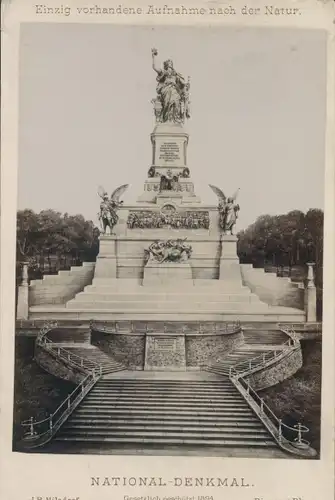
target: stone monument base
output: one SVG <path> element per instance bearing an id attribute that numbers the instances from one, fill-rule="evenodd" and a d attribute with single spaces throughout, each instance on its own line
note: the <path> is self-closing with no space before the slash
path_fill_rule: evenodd
<path id="1" fill-rule="evenodd" d="M 184 279 L 192 280 L 192 268 L 188 262 L 166 262 L 160 263 L 156 261 L 149 261 L 144 268 L 143 282 L 143 286 L 147 286 L 156 285 L 164 286 L 166 284 L 176 284 L 176 288 L 179 280 L 186 280 Z"/>

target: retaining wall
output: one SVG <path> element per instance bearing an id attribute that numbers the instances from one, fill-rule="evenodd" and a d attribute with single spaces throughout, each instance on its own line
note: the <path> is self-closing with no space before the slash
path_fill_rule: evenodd
<path id="1" fill-rule="evenodd" d="M 303 365 L 303 358 L 300 346 L 297 350 L 293 351 L 284 358 L 280 360 L 276 363 L 264 368 L 264 369 L 256 372 L 248 377 L 245 377 L 249 382 L 252 388 L 256 391 L 258 391 L 275 385 L 294 375 Z"/>

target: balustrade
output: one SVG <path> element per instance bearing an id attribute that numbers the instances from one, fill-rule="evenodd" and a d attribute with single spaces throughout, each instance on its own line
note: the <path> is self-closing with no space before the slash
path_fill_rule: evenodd
<path id="1" fill-rule="evenodd" d="M 242 330 L 240 321 L 229 323 L 213 323 L 212 330 L 213 334 L 220 333 L 236 333 Z M 107 333 L 114 333 L 116 334 L 121 333 L 122 329 L 119 322 L 105 324 L 101 323 L 96 323 L 91 320 L 90 325 L 91 331 L 95 330 L 95 331 Z M 128 329 L 129 333 L 143 333 L 143 329 L 147 333 L 153 332 L 154 330 L 150 325 L 150 323 L 145 323 L 139 326 L 130 321 Z M 206 331 L 205 329 L 206 323 L 197 322 L 193 324 L 190 322 L 192 326 L 192 333 L 202 334 Z M 174 326 L 174 333 L 184 334 L 186 330 L 185 325 L 181 323 L 180 325 Z M 162 322 L 159 327 L 160 330 L 165 333 L 169 332 L 169 323 Z"/>

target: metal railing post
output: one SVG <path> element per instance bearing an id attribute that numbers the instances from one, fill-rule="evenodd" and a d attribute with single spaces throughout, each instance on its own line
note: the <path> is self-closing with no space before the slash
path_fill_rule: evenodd
<path id="1" fill-rule="evenodd" d="M 282 421 L 280 418 L 278 421 L 278 437 L 279 443 L 282 443 Z"/>
<path id="2" fill-rule="evenodd" d="M 53 428 L 53 424 L 52 417 L 53 419 L 53 414 L 51 414 L 49 418 L 49 428 L 52 433 Z"/>
<path id="3" fill-rule="evenodd" d="M 261 404 L 260 409 L 263 414 L 264 411 L 264 401 L 262 397 L 261 400 Z"/>
<path id="4" fill-rule="evenodd" d="M 31 417 L 30 420 L 30 436 L 33 436 L 34 434 L 34 428 L 33 417 Z"/>
<path id="5" fill-rule="evenodd" d="M 298 434 L 297 443 L 300 444 L 302 443 L 302 433 L 301 424 L 300 422 L 297 424 L 298 428 Z"/>

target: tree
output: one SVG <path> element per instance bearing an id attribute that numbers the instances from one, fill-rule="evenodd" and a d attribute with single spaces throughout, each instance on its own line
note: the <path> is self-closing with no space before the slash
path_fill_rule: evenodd
<path id="1" fill-rule="evenodd" d="M 66 213 L 64 215 L 58 212 L 49 209 L 43 210 L 37 214 L 31 210 L 18 211 L 17 216 L 17 261 L 29 260 L 31 264 L 31 268 L 39 262 L 39 267 L 44 266 L 45 259 L 47 260 L 49 271 L 52 267 L 52 260 L 57 262 L 56 268 L 67 267 L 67 263 L 69 258 L 79 263 L 85 260 L 94 260 L 98 252 L 98 242 L 99 230 L 95 226 L 92 221 L 87 220 L 81 215 L 76 215 L 72 216 Z"/>
<path id="2" fill-rule="evenodd" d="M 315 262 L 317 284 L 322 286 L 322 265 L 323 243 L 323 211 L 319 209 L 309 209 L 306 214 L 298 210 L 291 211 L 286 214 L 273 216 L 267 215 L 260 216 L 257 220 L 246 229 L 238 234 L 238 252 L 242 262 L 249 262 L 258 265 L 263 265 L 267 262 L 277 266 L 277 267 L 286 266 L 290 269 L 294 266 L 300 266 L 304 265 L 309 261 Z"/>

